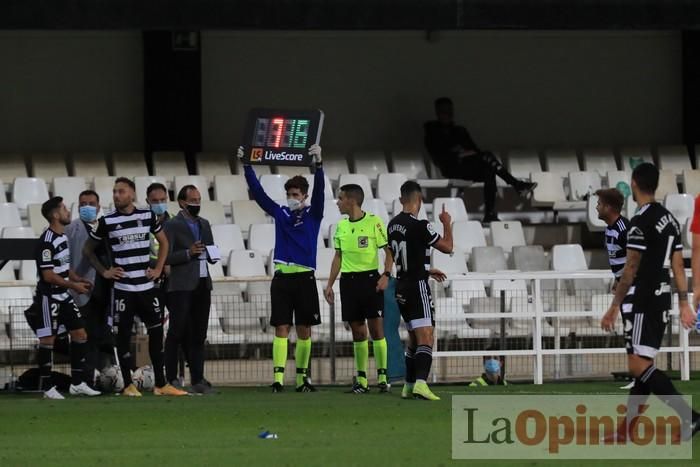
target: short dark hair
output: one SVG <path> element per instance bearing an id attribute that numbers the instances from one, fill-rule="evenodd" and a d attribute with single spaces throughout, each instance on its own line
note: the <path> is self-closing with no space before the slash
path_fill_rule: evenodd
<path id="1" fill-rule="evenodd" d="M 595 192 L 595 195 L 598 196 L 601 202 L 612 207 L 616 212 L 620 213 L 624 204 L 624 197 L 620 191 L 615 188 L 609 188 L 607 189 L 600 189 Z"/>
<path id="2" fill-rule="evenodd" d="M 305 196 L 308 192 L 309 184 L 306 178 L 300 175 L 296 175 L 288 179 L 285 183 L 284 187 L 286 192 L 287 191 L 292 188 L 298 188 Z"/>
<path id="3" fill-rule="evenodd" d="M 413 195 L 422 193 L 422 190 L 420 184 L 412 180 L 408 180 L 401 185 L 400 192 L 402 198 L 407 198 L 413 196 Z"/>
<path id="4" fill-rule="evenodd" d="M 146 192 L 146 196 L 149 196 L 152 191 L 157 190 L 161 190 L 165 192 L 167 197 L 168 191 L 166 187 L 166 186 L 159 182 L 155 182 L 150 184 L 147 188 Z"/>
<path id="5" fill-rule="evenodd" d="M 92 196 L 96 197 L 98 204 L 100 200 L 99 194 L 96 191 L 88 189 L 83 191 L 79 194 L 79 198 L 83 197 L 84 196 Z"/>
<path id="6" fill-rule="evenodd" d="M 659 170 L 652 163 L 645 162 L 635 167 L 632 174 L 632 178 L 639 189 L 643 192 L 649 194 L 654 194 L 658 186 L 659 176 Z"/>
<path id="7" fill-rule="evenodd" d="M 43 217 L 51 224 L 51 217 L 54 212 L 58 209 L 63 201 L 63 198 L 60 196 L 55 196 L 42 204 L 41 211 Z"/>
<path id="8" fill-rule="evenodd" d="M 195 185 L 189 184 L 188 185 L 184 185 L 179 191 L 177 197 L 177 201 L 183 200 L 183 201 L 187 199 L 187 197 L 188 191 L 193 190 L 198 190 L 198 189 Z"/>
<path id="9" fill-rule="evenodd" d="M 362 206 L 364 199 L 364 192 L 361 186 L 356 184 L 346 184 L 342 186 L 341 185 L 340 190 L 344 193 L 350 198 L 355 200 L 357 202 L 358 206 Z"/>
<path id="10" fill-rule="evenodd" d="M 435 98 L 434 105 L 436 109 L 443 106 L 446 105 L 452 106 L 453 104 L 452 100 L 448 97 L 440 97 L 436 99 Z"/>
<path id="11" fill-rule="evenodd" d="M 123 183 L 128 185 L 134 192 L 136 191 L 136 187 L 134 182 L 130 179 L 125 177 L 118 177 L 117 179 L 116 177 L 114 184 Z"/>

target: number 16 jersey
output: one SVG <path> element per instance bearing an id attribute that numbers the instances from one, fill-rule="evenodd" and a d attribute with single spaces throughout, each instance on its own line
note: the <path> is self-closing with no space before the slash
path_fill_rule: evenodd
<path id="1" fill-rule="evenodd" d="M 440 235 L 436 232 L 431 224 L 426 220 L 420 220 L 408 213 L 401 212 L 390 221 L 388 228 L 388 235 L 389 245 L 392 251 L 397 272 L 397 279 L 403 281 L 418 281 L 427 279 L 429 275 L 430 263 L 430 248 L 440 239 Z"/>

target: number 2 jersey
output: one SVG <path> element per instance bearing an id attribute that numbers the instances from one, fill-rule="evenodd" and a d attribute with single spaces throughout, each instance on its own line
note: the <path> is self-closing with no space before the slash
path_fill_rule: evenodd
<path id="1" fill-rule="evenodd" d="M 390 221 L 388 228 L 388 240 L 395 262 L 398 280 L 413 281 L 425 280 L 429 277 L 430 261 L 430 249 L 441 237 L 427 220 L 420 220 L 408 213 L 402 212 Z"/>
<path id="2" fill-rule="evenodd" d="M 681 233 L 680 225 L 673 215 L 660 204 L 655 201 L 642 206 L 630 222 L 627 238 L 627 249 L 641 252 L 641 261 L 633 283 L 623 303 L 623 313 L 626 305 L 632 304 L 633 312 L 655 311 L 664 311 L 672 308 L 670 275 L 671 259 L 674 252 L 682 250 Z"/>

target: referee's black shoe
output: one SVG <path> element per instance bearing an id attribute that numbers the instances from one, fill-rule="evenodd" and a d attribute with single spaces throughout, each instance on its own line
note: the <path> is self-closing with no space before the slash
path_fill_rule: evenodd
<path id="1" fill-rule="evenodd" d="M 296 388 L 296 392 L 317 392 L 317 389 L 309 382 L 308 378 L 304 378 L 304 380 L 303 384 L 297 387 Z"/>
<path id="2" fill-rule="evenodd" d="M 278 382 L 274 382 L 271 386 L 272 390 L 273 393 L 277 393 L 282 392 L 284 388 L 283 385 Z"/>

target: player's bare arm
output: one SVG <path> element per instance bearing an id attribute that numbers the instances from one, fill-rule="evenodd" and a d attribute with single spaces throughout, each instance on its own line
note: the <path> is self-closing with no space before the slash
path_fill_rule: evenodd
<path id="1" fill-rule="evenodd" d="M 64 287 L 75 291 L 80 294 L 86 294 L 90 289 L 86 283 L 77 281 L 67 280 L 62 277 L 56 273 L 52 270 L 46 269 L 42 269 L 41 274 L 42 278 L 46 283 L 61 287 Z"/>
<path id="2" fill-rule="evenodd" d="M 443 203 L 441 212 L 439 215 L 439 219 L 443 226 L 444 231 L 442 236 L 433 246 L 434 248 L 443 253 L 448 254 L 452 253 L 453 249 L 452 224 L 452 219 L 449 213 L 445 209 L 445 207 Z"/>
<path id="3" fill-rule="evenodd" d="M 692 234 L 692 254 L 691 261 L 693 292 L 693 309 L 697 310 L 700 305 L 700 234 Z"/>
<path id="4" fill-rule="evenodd" d="M 679 301 L 679 312 L 681 324 L 687 329 L 691 329 L 695 325 L 696 317 L 688 301 L 687 279 L 685 273 L 684 263 L 681 251 L 676 251 L 673 253 L 671 265 L 677 290 Z"/>
<path id="5" fill-rule="evenodd" d="M 640 265 L 641 257 L 641 252 L 631 249 L 627 249 L 627 260 L 620 279 L 616 288 L 613 300 L 609 308 L 601 320 L 601 328 L 607 331 L 612 331 L 617 317 L 620 311 L 620 306 L 633 283 Z"/>
<path id="6" fill-rule="evenodd" d="M 99 275 L 108 280 L 117 280 L 123 278 L 125 275 L 125 271 L 119 267 L 114 267 L 106 268 L 97 257 L 95 253 L 95 249 L 99 242 L 92 239 L 88 239 L 83 248 L 83 254 L 88 260 Z"/>

